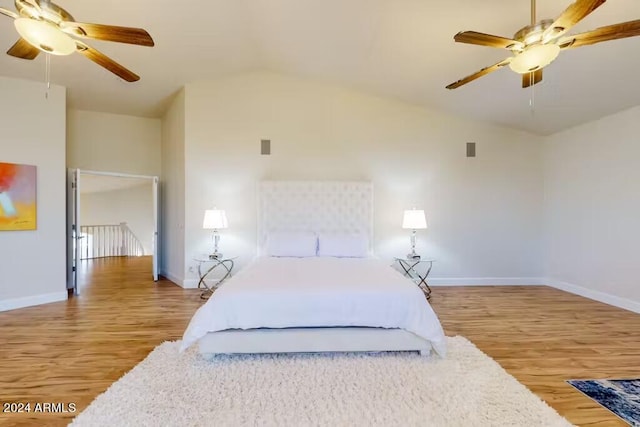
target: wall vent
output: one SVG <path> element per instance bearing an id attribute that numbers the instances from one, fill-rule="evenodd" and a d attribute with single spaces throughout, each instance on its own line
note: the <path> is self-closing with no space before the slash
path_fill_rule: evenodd
<path id="1" fill-rule="evenodd" d="M 466 157 L 476 157 L 476 143 L 474 142 L 467 142 L 466 145 Z"/>
<path id="2" fill-rule="evenodd" d="M 271 147 L 270 140 L 266 139 L 262 139 L 261 142 L 261 155 L 270 155 L 271 153 Z"/>

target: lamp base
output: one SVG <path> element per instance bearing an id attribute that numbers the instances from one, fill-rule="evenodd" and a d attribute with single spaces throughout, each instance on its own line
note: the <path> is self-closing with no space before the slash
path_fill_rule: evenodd
<path id="1" fill-rule="evenodd" d="M 407 254 L 407 259 L 412 260 L 418 260 L 422 257 L 421 256 L 415 253 L 411 253 Z"/>
<path id="2" fill-rule="evenodd" d="M 213 260 L 214 259 L 221 259 L 223 256 L 223 254 L 218 252 L 215 252 L 209 255 L 209 259 Z"/>

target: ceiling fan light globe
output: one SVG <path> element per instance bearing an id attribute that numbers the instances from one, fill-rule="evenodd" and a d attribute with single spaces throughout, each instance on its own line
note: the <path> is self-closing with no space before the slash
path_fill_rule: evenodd
<path id="1" fill-rule="evenodd" d="M 513 58 L 509 64 L 510 68 L 515 72 L 521 74 L 529 73 L 545 67 L 555 60 L 560 52 L 560 47 L 554 44 L 540 44 L 536 45 L 528 46 L 524 51 Z"/>
<path id="2" fill-rule="evenodd" d="M 14 20 L 15 27 L 20 36 L 32 45 L 42 51 L 46 53 L 57 55 L 68 55 L 76 51 L 76 44 L 74 40 L 55 26 L 47 22 L 28 18 L 19 18 Z"/>

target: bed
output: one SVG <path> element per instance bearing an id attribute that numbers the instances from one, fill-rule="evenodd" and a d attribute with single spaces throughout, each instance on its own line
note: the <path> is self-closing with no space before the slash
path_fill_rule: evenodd
<path id="1" fill-rule="evenodd" d="M 419 288 L 383 261 L 372 256 L 371 244 L 373 235 L 373 188 L 369 182 L 261 182 L 258 189 L 258 258 L 223 284 L 195 314 L 183 336 L 182 350 L 197 343 L 202 354 L 363 351 L 418 351 L 424 355 L 434 352 L 444 358 L 446 352 L 445 339 L 440 322 Z M 286 241 L 277 241 L 276 237 L 288 236 Z M 291 235 L 299 239 L 292 243 Z"/>

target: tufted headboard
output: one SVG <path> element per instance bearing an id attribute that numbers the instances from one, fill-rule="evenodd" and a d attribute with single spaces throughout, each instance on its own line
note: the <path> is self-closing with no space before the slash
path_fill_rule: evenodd
<path id="1" fill-rule="evenodd" d="M 373 243 L 373 186 L 371 182 L 349 181 L 263 181 L 258 184 L 258 254 L 262 256 L 267 234 L 271 231 L 304 231 L 345 233 L 350 232 L 363 232 L 369 237 L 370 249 Z"/>

